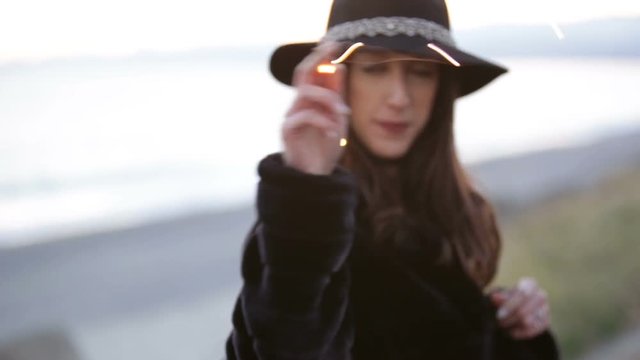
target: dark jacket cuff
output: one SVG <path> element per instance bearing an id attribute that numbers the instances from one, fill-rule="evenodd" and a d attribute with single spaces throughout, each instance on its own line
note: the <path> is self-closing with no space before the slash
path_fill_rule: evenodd
<path id="1" fill-rule="evenodd" d="M 344 261 L 351 247 L 355 228 L 355 211 L 357 204 L 357 187 L 353 176 L 343 168 L 338 167 L 329 175 L 314 175 L 301 172 L 284 164 L 281 154 L 271 154 L 261 161 L 257 170 L 261 178 L 258 188 L 257 210 L 261 225 L 258 228 L 258 246 L 262 262 L 281 270 L 336 272 Z"/>
<path id="2" fill-rule="evenodd" d="M 537 336 L 528 340 L 524 340 L 528 345 L 529 348 L 536 354 L 537 358 L 542 359 L 555 360 L 560 358 L 560 352 L 557 345 L 557 342 L 552 332 L 548 330 Z"/>

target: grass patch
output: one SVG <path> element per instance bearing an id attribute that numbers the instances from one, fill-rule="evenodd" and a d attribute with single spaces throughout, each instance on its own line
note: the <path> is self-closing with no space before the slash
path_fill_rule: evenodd
<path id="1" fill-rule="evenodd" d="M 503 254 L 496 284 L 513 285 L 521 276 L 533 276 L 548 291 L 552 310 L 552 326 L 558 338 L 565 358 L 574 358 L 594 344 L 600 343 L 622 331 L 625 327 L 637 322 L 640 311 L 640 191 L 640 169 L 611 178 L 586 192 L 567 195 L 539 205 L 501 224 L 503 233 Z"/>

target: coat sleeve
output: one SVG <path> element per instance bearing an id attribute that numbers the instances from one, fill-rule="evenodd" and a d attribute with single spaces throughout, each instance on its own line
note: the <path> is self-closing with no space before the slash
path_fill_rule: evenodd
<path id="1" fill-rule="evenodd" d="M 227 342 L 227 358 L 243 360 L 254 359 L 349 359 L 354 335 L 349 305 L 350 274 L 345 262 L 353 244 L 357 198 L 355 182 L 350 174 L 338 168 L 329 176 L 309 175 L 283 165 L 281 155 L 273 154 L 260 161 L 258 169 L 260 177 L 257 198 L 258 221 L 247 238 L 242 261 L 243 287 L 236 303 L 232 320 L 234 328 Z"/>
<path id="2" fill-rule="evenodd" d="M 508 334 L 502 330 L 498 330 L 496 341 L 497 354 L 496 359 L 523 360 L 557 360 L 561 358 L 560 352 L 555 337 L 551 331 L 547 331 L 533 338 L 525 340 L 513 340 Z"/>

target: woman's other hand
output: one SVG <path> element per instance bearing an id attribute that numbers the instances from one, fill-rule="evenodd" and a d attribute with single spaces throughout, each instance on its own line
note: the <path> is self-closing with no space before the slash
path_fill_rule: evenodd
<path id="1" fill-rule="evenodd" d="M 327 63 L 337 55 L 338 45 L 334 43 L 326 43 L 319 46 L 296 67 L 293 80 L 297 95 L 291 107 L 286 114 L 282 129 L 282 136 L 284 144 L 284 160 L 287 165 L 307 173 L 319 175 L 326 175 L 332 172 L 343 151 L 340 142 L 342 138 L 346 138 L 348 123 L 349 108 L 344 102 L 342 96 L 344 84 L 345 70 L 343 65 L 336 65 L 336 71 L 332 74 L 321 73 L 317 71 L 318 65 Z"/>
<path id="2" fill-rule="evenodd" d="M 550 325 L 550 310 L 546 292 L 540 288 L 534 279 L 530 278 L 523 278 L 518 283 L 516 287 L 509 289 L 504 289 L 493 291 L 490 295 L 492 301 L 497 308 L 497 317 L 499 325 L 509 333 L 513 338 L 521 340 L 525 339 L 529 339 L 539 335 L 548 329 Z"/>

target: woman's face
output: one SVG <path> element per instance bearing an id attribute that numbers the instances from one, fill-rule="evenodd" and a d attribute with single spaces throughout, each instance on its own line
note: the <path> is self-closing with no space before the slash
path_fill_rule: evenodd
<path id="1" fill-rule="evenodd" d="M 403 157 L 429 120 L 439 82 L 439 69 L 437 64 L 408 56 L 400 53 L 384 51 L 374 51 L 363 49 L 353 55 L 349 72 L 348 99 L 352 112 L 351 127 L 358 137 L 371 152 L 378 157 L 391 160 Z"/>

